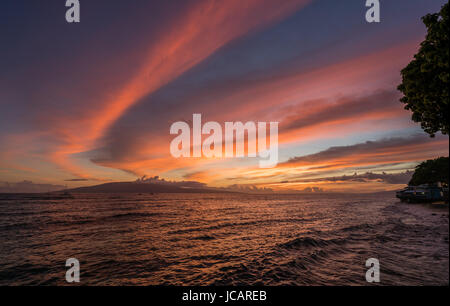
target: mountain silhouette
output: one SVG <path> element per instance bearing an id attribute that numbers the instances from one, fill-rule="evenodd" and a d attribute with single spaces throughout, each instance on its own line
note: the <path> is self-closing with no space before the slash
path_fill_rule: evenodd
<path id="1" fill-rule="evenodd" d="M 93 186 L 76 188 L 65 190 L 72 193 L 210 193 L 227 192 L 227 191 L 209 188 L 195 188 L 179 186 L 176 186 L 168 184 L 148 183 L 129 182 L 112 182 Z"/>

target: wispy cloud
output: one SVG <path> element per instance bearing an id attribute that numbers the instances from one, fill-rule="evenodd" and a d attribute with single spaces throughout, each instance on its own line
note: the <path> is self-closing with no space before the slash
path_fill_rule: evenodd
<path id="1" fill-rule="evenodd" d="M 346 97 L 339 98 L 335 100 L 325 100 L 327 99 L 309 101 L 305 102 L 300 105 L 292 106 L 280 111 L 289 114 L 282 120 L 282 127 L 284 131 L 313 127 L 319 125 L 341 123 L 358 120 L 362 121 L 371 118 L 385 118 L 389 116 L 401 116 L 405 115 L 403 108 L 398 101 L 400 96 L 397 91 L 379 91 L 366 96 Z"/>
<path id="2" fill-rule="evenodd" d="M 328 177 L 323 177 L 315 179 L 305 179 L 290 181 L 293 182 L 311 183 L 324 182 L 372 182 L 384 182 L 390 184 L 407 184 L 410 180 L 414 172 L 412 171 L 405 171 L 407 172 L 395 173 L 386 173 L 384 172 L 380 173 L 368 172 L 361 174 L 354 173 L 353 175 L 347 175 Z"/>
<path id="3" fill-rule="evenodd" d="M 375 141 L 369 141 L 352 145 L 332 147 L 326 150 L 313 154 L 291 158 L 282 164 L 284 166 L 312 166 L 316 169 L 323 169 L 333 167 L 354 167 L 359 165 L 376 164 L 386 164 L 398 162 L 405 162 L 416 161 L 448 154 L 448 138 L 444 136 L 435 138 L 431 138 L 423 134 L 419 134 L 415 136 L 403 138 L 399 137 L 393 138 L 388 138 Z"/>

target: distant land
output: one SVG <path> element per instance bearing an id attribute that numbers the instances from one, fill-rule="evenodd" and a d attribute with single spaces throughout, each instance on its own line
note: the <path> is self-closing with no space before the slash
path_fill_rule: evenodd
<path id="1" fill-rule="evenodd" d="M 275 191 L 268 188 L 259 188 L 255 186 L 239 185 L 233 185 L 226 187 L 210 187 L 203 183 L 192 181 L 183 181 L 179 182 L 171 181 L 166 181 L 157 177 L 151 178 L 143 178 L 135 181 L 121 182 L 112 182 L 91 186 L 72 188 L 68 189 L 60 185 L 38 184 L 26 181 L 15 183 L 4 183 L 4 186 L 0 185 L 0 194 L 60 194 L 61 192 L 76 193 L 102 193 L 106 194 L 119 193 L 233 193 L 256 194 L 266 195 L 271 194 L 276 194 L 280 195 L 287 194 L 310 195 L 324 196 L 329 195 L 364 194 L 393 195 L 395 191 L 365 192 L 346 192 L 328 191 L 318 188 L 307 188 L 303 190 L 289 190 Z"/>
<path id="2" fill-rule="evenodd" d="M 264 195 L 265 194 L 276 194 L 280 195 L 284 194 L 289 195 L 289 194 L 308 195 L 350 195 L 355 193 L 347 192 L 308 192 L 292 190 L 293 191 L 275 192 L 266 193 L 260 192 L 251 192 L 247 190 L 243 190 L 222 188 L 217 188 L 204 186 L 183 186 L 160 183 L 150 183 L 128 182 L 113 182 L 92 186 L 62 190 L 71 193 L 148 193 L 251 193 Z M 358 193 L 359 194 L 393 195 L 395 191 L 382 191 L 380 192 Z"/>
<path id="3" fill-rule="evenodd" d="M 92 186 L 86 187 L 82 187 L 64 190 L 71 193 L 214 193 L 231 192 L 225 190 L 208 188 L 190 187 L 179 186 L 175 186 L 168 184 L 148 183 L 126 182 L 113 182 Z"/>

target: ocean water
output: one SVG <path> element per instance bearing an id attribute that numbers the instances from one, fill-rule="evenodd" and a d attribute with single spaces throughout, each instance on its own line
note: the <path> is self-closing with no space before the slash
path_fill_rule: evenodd
<path id="1" fill-rule="evenodd" d="M 367 285 L 365 261 L 369 258 L 378 258 L 381 268 L 381 285 L 449 285 L 449 219 L 448 208 L 441 209 L 424 206 L 398 203 L 393 195 L 268 195 L 224 194 L 117 194 L 113 195 L 93 194 L 76 194 L 74 199 L 47 199 L 29 195 L 0 195 L 0 285 L 65 285 L 66 259 L 74 257 L 80 261 L 81 279 L 80 285 Z"/>

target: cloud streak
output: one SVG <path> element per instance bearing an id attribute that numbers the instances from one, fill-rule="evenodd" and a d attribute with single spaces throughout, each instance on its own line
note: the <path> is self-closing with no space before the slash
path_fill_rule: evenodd
<path id="1" fill-rule="evenodd" d="M 357 165 L 377 164 L 401 162 L 416 161 L 448 154 L 448 138 L 444 136 L 437 137 L 436 139 L 421 134 L 413 137 L 402 138 L 398 137 L 394 138 L 390 138 L 374 141 L 369 141 L 352 145 L 332 147 L 326 150 L 316 153 L 304 156 L 292 157 L 281 165 L 286 166 L 304 166 L 313 165 L 317 170 L 319 165 L 323 168 L 329 168 L 334 166 L 345 167 L 353 167 Z"/>
<path id="2" fill-rule="evenodd" d="M 83 177 L 82 170 L 69 161 L 68 156 L 89 150 L 108 128 L 114 122 L 143 97 L 150 94 L 196 65 L 230 41 L 279 19 L 309 2 L 305 0 L 294 0 L 286 1 L 281 4 L 274 0 L 247 0 L 243 6 L 242 1 L 234 0 L 225 1 L 196 1 L 179 20 L 173 21 L 149 49 L 147 58 L 143 60 L 140 70 L 134 75 L 128 83 L 112 95 L 114 99 L 96 102 L 95 108 L 83 118 L 65 118 L 57 128 L 60 134 L 64 136 L 65 144 L 55 150 L 52 154 L 52 161 L 78 176 Z M 82 122 L 83 138 L 79 137 L 80 122 Z"/>
<path id="3" fill-rule="evenodd" d="M 291 182 L 313 183 L 322 182 L 360 182 L 358 183 L 367 182 L 384 182 L 390 184 L 407 184 L 410 180 L 414 172 L 412 171 L 405 171 L 407 172 L 393 173 L 386 173 L 384 172 L 380 173 L 368 172 L 361 174 L 354 173 L 353 175 L 347 175 L 328 177 L 324 177 L 316 179 L 305 179 L 290 181 Z"/>

